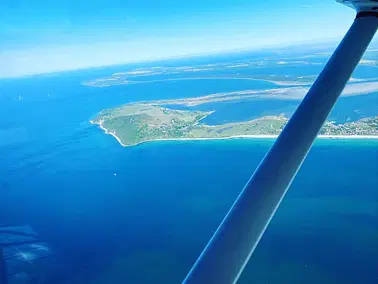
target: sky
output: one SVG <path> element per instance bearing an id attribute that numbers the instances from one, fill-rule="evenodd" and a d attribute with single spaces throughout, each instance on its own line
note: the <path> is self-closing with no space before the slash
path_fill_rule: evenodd
<path id="1" fill-rule="evenodd" d="M 260 0 L 128 0 L 62 0 L 58 1 L 44 0 L 0 0 L 0 77 L 11 77 L 125 63 L 233 50 L 262 48 L 266 46 L 277 46 L 306 41 L 318 41 L 332 39 L 340 40 L 354 19 L 355 11 L 332 0 Z"/>

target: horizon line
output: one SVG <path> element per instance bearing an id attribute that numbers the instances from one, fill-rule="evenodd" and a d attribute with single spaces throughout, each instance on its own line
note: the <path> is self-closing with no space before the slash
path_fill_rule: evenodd
<path id="1" fill-rule="evenodd" d="M 183 59 L 184 59 L 213 56 L 220 56 L 229 54 L 233 54 L 247 52 L 257 52 L 265 50 L 263 49 L 268 49 L 271 51 L 278 50 L 283 48 L 294 47 L 304 45 L 317 44 L 315 45 L 324 44 L 329 44 L 336 43 L 336 41 L 341 41 L 342 38 L 334 37 L 327 38 L 314 40 L 306 40 L 282 43 L 278 43 L 264 44 L 259 46 L 242 48 L 226 49 L 222 50 L 194 53 L 178 55 L 168 56 L 164 56 L 157 58 L 155 58 L 123 62 L 112 64 L 95 65 L 91 66 L 68 69 L 53 71 L 40 72 L 20 75 L 0 76 L 0 80 L 15 79 L 25 78 L 37 76 L 56 75 L 62 73 L 82 71 L 92 69 L 111 68 L 109 67 L 123 66 L 131 64 L 138 64 L 160 62 Z M 319 47 L 320 46 L 314 46 L 314 48 Z M 328 45 L 327 48 L 331 48 Z"/>

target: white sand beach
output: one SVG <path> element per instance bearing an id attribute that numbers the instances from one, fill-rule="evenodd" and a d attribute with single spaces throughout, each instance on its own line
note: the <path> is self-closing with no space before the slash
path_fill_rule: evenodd
<path id="1" fill-rule="evenodd" d="M 96 123 L 94 121 L 90 121 L 91 124 L 96 124 L 107 134 L 113 136 L 123 147 L 127 147 L 136 146 L 143 143 L 158 141 L 185 141 L 208 140 L 215 140 L 238 139 L 242 138 L 251 139 L 276 139 L 279 135 L 238 135 L 226 137 L 201 138 L 173 138 L 155 139 L 145 140 L 135 144 L 127 145 L 123 144 L 119 137 L 114 133 L 109 131 L 103 126 L 102 122 Z M 321 139 L 334 139 L 343 140 L 350 139 L 354 140 L 354 139 L 358 140 L 365 139 L 378 139 L 378 135 L 320 135 L 316 138 Z"/>

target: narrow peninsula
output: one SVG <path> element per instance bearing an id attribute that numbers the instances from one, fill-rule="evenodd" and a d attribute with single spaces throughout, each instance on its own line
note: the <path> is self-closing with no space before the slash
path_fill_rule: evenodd
<path id="1" fill-rule="evenodd" d="M 213 112 L 193 110 L 180 110 L 168 108 L 159 104 L 141 103 L 131 103 L 112 109 L 101 111 L 90 123 L 99 125 L 107 134 L 113 135 L 123 146 L 131 146 L 139 144 L 143 142 L 161 140 L 185 140 L 208 139 L 223 139 L 235 137 L 275 137 L 280 133 L 289 119 L 283 115 L 277 116 L 266 116 L 248 121 L 238 122 L 212 126 L 201 121 Z M 323 137 L 346 137 L 362 138 L 365 137 L 378 138 L 378 117 L 366 118 L 353 122 L 349 122 L 342 124 L 337 124 L 327 121 L 319 134 Z"/>

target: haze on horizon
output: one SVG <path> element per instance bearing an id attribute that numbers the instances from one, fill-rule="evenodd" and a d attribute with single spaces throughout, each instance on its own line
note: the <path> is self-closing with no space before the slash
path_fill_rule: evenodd
<path id="1" fill-rule="evenodd" d="M 331 0 L 310 0 L 305 2 L 300 0 L 289 0 L 283 5 L 279 0 L 267 0 L 258 2 L 249 0 L 212 0 L 204 1 L 142 0 L 136 1 L 106 0 L 88 1 L 90 0 L 53 2 L 45 0 L 27 1 L 7 0 L 0 3 L 0 78 L 21 76 L 143 61 L 155 60 L 174 57 L 246 49 L 255 49 L 267 46 L 276 46 L 305 41 L 312 42 L 330 39 L 340 40 L 351 24 L 355 15 L 353 10 Z"/>

